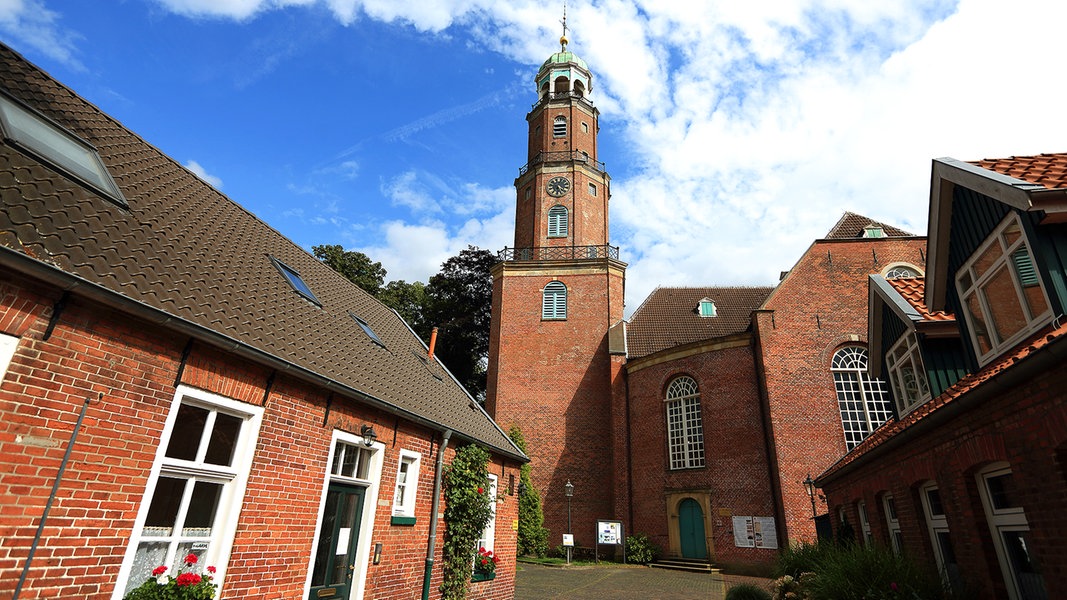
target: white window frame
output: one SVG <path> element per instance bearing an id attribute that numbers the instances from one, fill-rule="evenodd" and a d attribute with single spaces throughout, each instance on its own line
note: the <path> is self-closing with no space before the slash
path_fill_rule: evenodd
<path id="1" fill-rule="evenodd" d="M 897 263 L 888 266 L 885 270 L 883 276 L 886 279 L 922 277 L 922 271 L 912 265 L 904 263 Z"/>
<path id="2" fill-rule="evenodd" d="M 893 494 L 885 494 L 882 499 L 883 510 L 886 518 L 888 535 L 889 535 L 891 547 L 895 555 L 901 555 L 903 551 L 903 542 L 902 531 L 897 513 L 895 500 Z"/>
<path id="3" fill-rule="evenodd" d="M 1029 600 L 1033 596 L 1024 596 L 1019 575 L 1013 567 L 1005 545 L 1004 534 L 1015 532 L 1029 532 L 1029 528 L 1024 509 L 1018 506 L 1004 507 L 995 507 L 989 487 L 990 479 L 1012 474 L 1012 470 L 1006 461 L 989 465 L 976 475 L 980 495 L 1001 571 L 1010 600 Z M 1044 580 L 1040 584 L 1044 589 Z"/>
<path id="4" fill-rule="evenodd" d="M 983 242 L 956 274 L 955 282 L 972 345 L 980 365 L 984 365 L 1003 352 L 1031 334 L 1049 321 L 1053 316 L 1050 302 L 1030 245 L 1018 214 L 1012 212 L 1004 218 L 994 231 Z M 1003 270 L 1008 270 L 1016 295 L 1016 305 L 1026 322 L 1024 326 L 1004 339 L 999 339 L 994 317 L 985 290 Z M 1000 254 L 980 275 L 976 272 L 975 267 L 993 246 L 999 246 Z M 1026 288 L 1036 288 L 1041 293 L 1032 299 L 1044 302 L 1044 310 L 1036 314 L 1027 301 Z M 1026 273 L 1020 274 L 1020 252 L 1024 253 L 1029 262 Z M 989 350 L 983 350 L 978 332 L 980 328 L 986 331 L 984 338 L 989 346 Z M 1016 239 L 1010 240 L 1005 234 L 1018 232 Z M 977 301 L 974 307 L 969 300 L 973 298 Z M 976 308 L 981 315 L 971 314 Z M 976 317 L 981 317 L 981 323 L 976 322 Z"/>
<path id="5" fill-rule="evenodd" d="M 705 467 L 705 447 L 703 435 L 702 411 L 699 387 L 695 379 L 687 375 L 680 375 L 672 379 L 665 395 L 665 406 L 668 448 L 669 470 L 675 470 Z"/>
<path id="6" fill-rule="evenodd" d="M 948 543 L 952 544 L 950 530 L 945 512 L 935 514 L 930 499 L 930 493 L 936 492 L 943 511 L 944 509 L 944 501 L 940 494 L 940 490 L 936 482 L 931 481 L 920 486 L 919 493 L 935 559 L 939 570 L 946 583 L 954 583 L 954 575 L 949 572 L 941 542 L 941 535 L 946 536 Z M 959 563 L 953 563 L 957 568 Z"/>
<path id="7" fill-rule="evenodd" d="M 393 500 L 393 509 L 392 513 L 394 516 L 415 517 L 415 512 L 421 460 L 421 454 L 416 452 L 402 449 L 399 454 Z M 405 463 L 407 465 L 406 474 L 404 467 Z M 402 473 L 404 477 L 402 482 Z"/>
<path id="8" fill-rule="evenodd" d="M 588 187 L 589 195 L 596 197 L 598 193 L 597 187 L 595 183 L 590 182 L 589 184 L 588 182 Z"/>
<path id="9" fill-rule="evenodd" d="M 831 368 L 846 447 L 850 451 L 892 415 L 892 408 L 886 393 L 884 383 L 880 380 L 871 378 L 868 372 L 869 360 L 867 350 L 863 346 L 851 345 L 839 349 L 834 354 L 831 361 Z"/>
<path id="10" fill-rule="evenodd" d="M 490 498 L 490 507 L 491 513 L 490 518 L 482 532 L 481 536 L 477 542 L 476 549 L 484 548 L 488 551 L 494 551 L 495 545 L 495 532 L 497 505 L 498 476 L 494 474 L 488 474 L 487 491 Z"/>
<path id="11" fill-rule="evenodd" d="M 861 500 L 856 503 L 857 511 L 859 518 L 862 538 L 866 547 L 871 547 L 873 544 L 873 535 L 869 518 L 867 513 L 865 501 Z"/>
<path id="12" fill-rule="evenodd" d="M 908 330 L 898 339 L 886 354 L 887 371 L 899 415 L 904 416 L 931 398 L 931 392 L 915 331 Z"/>
<path id="13" fill-rule="evenodd" d="M 568 311 L 568 291 L 566 285 L 556 279 L 548 283 L 542 291 L 542 320 L 566 320 Z"/>
<path id="14" fill-rule="evenodd" d="M 334 430 L 332 434 L 329 449 L 323 469 L 324 475 L 311 549 L 317 549 L 319 545 L 319 539 L 330 482 L 335 481 L 355 485 L 362 485 L 366 487 L 363 512 L 356 552 L 355 569 L 350 598 L 363 598 L 366 590 L 366 583 L 371 557 L 374 534 L 373 529 L 381 484 L 381 477 L 384 461 L 385 445 L 377 440 L 368 447 L 364 437 L 340 430 Z M 371 453 L 366 478 L 355 478 L 332 474 L 331 469 L 339 442 L 368 448 Z M 316 556 L 313 550 L 308 557 L 306 578 L 302 598 L 309 598 L 314 566 Z"/>
<path id="15" fill-rule="evenodd" d="M 717 308 L 714 301 L 707 299 L 703 299 L 698 304 L 698 315 L 703 318 L 708 317 L 717 317 Z"/>
<path id="16" fill-rule="evenodd" d="M 7 371 L 17 349 L 20 337 L 0 333 L 0 382 L 6 377 Z"/>
<path id="17" fill-rule="evenodd" d="M 132 573 L 138 547 L 144 538 L 152 538 L 142 534 L 156 487 L 161 475 L 177 478 L 212 480 L 223 484 L 211 536 L 204 538 L 209 545 L 200 560 L 201 567 L 214 566 L 217 570 L 212 578 L 222 592 L 233 543 L 263 414 L 263 408 L 183 385 L 179 385 L 172 401 L 154 461 L 112 596 L 113 600 L 119 600 L 125 596 L 131 577 L 137 577 L 136 586 L 146 580 L 149 573 Z M 205 436 L 214 423 L 215 415 L 221 413 L 242 418 L 243 422 L 230 466 L 207 465 L 200 461 L 188 461 L 165 457 L 167 448 L 177 420 L 179 409 L 183 403 L 211 411 L 205 431 Z M 168 566 L 168 574 L 177 575 L 172 567 L 177 559 L 177 546 L 190 541 L 183 536 L 170 535 L 168 540 L 158 540 L 169 544 L 164 566 Z M 190 493 L 187 491 L 179 509 L 179 519 L 184 519 L 184 512 L 188 506 Z M 198 456 L 202 457 L 207 448 L 203 440 L 198 450 Z"/>
<path id="18" fill-rule="evenodd" d="M 569 232 L 569 211 L 565 206 L 558 204 L 553 206 L 548 210 L 547 217 L 547 236 L 550 238 L 564 238 L 568 236 Z"/>

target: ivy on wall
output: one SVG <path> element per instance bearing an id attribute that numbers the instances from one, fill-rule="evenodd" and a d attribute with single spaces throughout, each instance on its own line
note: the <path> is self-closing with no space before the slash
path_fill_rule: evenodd
<path id="1" fill-rule="evenodd" d="M 443 582 L 441 588 L 443 600 L 460 600 L 465 599 L 471 577 L 476 546 L 491 517 L 491 501 L 488 474 L 489 453 L 473 444 L 459 448 L 445 475 L 445 506 L 444 517 L 446 524 L 445 540 L 443 546 Z"/>

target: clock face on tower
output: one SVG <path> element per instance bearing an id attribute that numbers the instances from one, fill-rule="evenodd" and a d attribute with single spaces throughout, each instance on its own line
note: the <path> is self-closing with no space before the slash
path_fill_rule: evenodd
<path id="1" fill-rule="evenodd" d="M 569 191 L 570 187 L 570 182 L 566 177 L 560 176 L 551 178 L 547 183 L 546 189 L 549 194 L 555 197 L 561 197 Z"/>

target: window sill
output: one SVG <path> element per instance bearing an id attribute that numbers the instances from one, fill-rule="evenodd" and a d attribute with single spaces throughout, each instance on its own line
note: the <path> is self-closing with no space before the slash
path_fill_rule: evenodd
<path id="1" fill-rule="evenodd" d="M 486 581 L 495 579 L 496 572 L 488 573 L 474 572 L 471 577 L 471 581 L 474 582 Z"/>
<path id="2" fill-rule="evenodd" d="M 412 526 L 416 524 L 416 517 L 408 516 L 395 515 L 391 517 L 390 525 Z"/>

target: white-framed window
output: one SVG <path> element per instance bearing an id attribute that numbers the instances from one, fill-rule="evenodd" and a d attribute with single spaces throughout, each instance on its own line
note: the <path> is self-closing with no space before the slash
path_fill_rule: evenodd
<path id="1" fill-rule="evenodd" d="M 493 551 L 495 544 L 495 528 L 497 501 L 498 479 L 497 475 L 489 474 L 488 477 L 487 492 L 490 498 L 491 516 L 477 543 L 477 549 L 483 548 L 488 551 Z"/>
<path id="2" fill-rule="evenodd" d="M 215 582 L 221 586 L 223 582 L 263 411 L 260 407 L 253 406 L 200 390 L 179 386 L 163 431 L 160 444 L 113 597 L 118 599 L 147 580 L 154 568 L 164 566 L 175 576 L 189 553 L 197 556 L 199 565 L 216 567 Z"/>
<path id="3" fill-rule="evenodd" d="M 567 118 L 561 115 L 554 118 L 553 125 L 553 137 L 559 138 L 567 135 Z"/>
<path id="4" fill-rule="evenodd" d="M 919 488 L 921 501 L 937 565 L 945 581 L 951 584 L 954 589 L 958 589 L 961 583 L 959 567 L 951 540 L 950 531 L 938 486 L 933 482 L 928 482 Z"/>
<path id="5" fill-rule="evenodd" d="M 916 335 L 913 331 L 907 331 L 890 349 L 886 355 L 887 371 L 899 414 L 903 416 L 919 405 L 930 399 L 931 393 Z"/>
<path id="6" fill-rule="evenodd" d="M 1010 213 L 970 258 L 956 275 L 956 283 L 972 342 L 980 363 L 984 364 L 1040 327 L 1052 317 L 1052 312 L 1017 213 Z"/>
<path id="7" fill-rule="evenodd" d="M 581 125 L 582 131 L 583 133 L 587 133 L 589 132 L 589 128 L 588 123 L 582 121 Z"/>
<path id="8" fill-rule="evenodd" d="M 862 237 L 867 238 L 880 238 L 885 237 L 884 229 L 880 226 L 872 224 L 865 227 L 863 233 Z"/>
<path id="9" fill-rule="evenodd" d="M 668 387 L 665 400 L 668 436 L 670 470 L 703 467 L 705 463 L 704 444 L 702 426 L 702 414 L 699 389 L 696 381 L 691 377 L 682 375 L 672 380 Z"/>
<path id="10" fill-rule="evenodd" d="M 1017 502 L 1011 468 L 1007 463 L 996 463 L 985 468 L 977 474 L 978 487 L 1000 567 L 1011 600 L 1047 600 L 1048 596 L 1043 578 L 1032 558 L 1032 542 L 1024 510 Z"/>
<path id="11" fill-rule="evenodd" d="M 857 502 L 857 511 L 860 522 L 861 534 L 865 547 L 871 547 L 874 541 L 870 522 L 868 516 L 865 502 L 861 500 Z"/>
<path id="12" fill-rule="evenodd" d="M 882 499 L 883 510 L 886 518 L 887 526 L 891 547 L 895 554 L 900 555 L 903 551 L 903 541 L 902 532 L 899 521 L 894 497 L 890 494 L 885 494 Z"/>
<path id="13" fill-rule="evenodd" d="M 415 517 L 415 509 L 420 466 L 421 460 L 421 454 L 406 450 L 401 450 L 399 460 L 394 493 L 393 510 L 393 516 Z"/>
<path id="14" fill-rule="evenodd" d="M 549 209 L 547 214 L 548 220 L 548 237 L 567 237 L 569 229 L 569 214 L 567 208 L 561 205 L 555 205 Z"/>
<path id="15" fill-rule="evenodd" d="M 891 407 L 881 380 L 871 378 L 868 373 L 868 354 L 865 348 L 858 346 L 847 346 L 837 351 L 832 358 L 831 366 L 847 450 L 851 450 L 875 429 L 883 424 L 891 415 Z"/>
<path id="16" fill-rule="evenodd" d="M 4 334 L 0 334 L 0 382 L 4 379 L 11 362 L 17 349 L 20 337 Z"/>
<path id="17" fill-rule="evenodd" d="M 700 317 L 713 317 L 717 316 L 717 309 L 714 301 L 707 298 L 705 298 L 698 302 L 698 313 Z"/>
<path id="18" fill-rule="evenodd" d="M 908 265 L 902 264 L 895 264 L 897 265 L 892 265 L 886 270 L 884 275 L 885 279 L 906 278 L 911 278 L 918 277 L 922 274 L 918 270 Z"/>
<path id="19" fill-rule="evenodd" d="M 552 281 L 547 284 L 543 290 L 542 307 L 542 320 L 565 320 L 567 317 L 567 288 L 562 282 L 556 281 Z"/>

